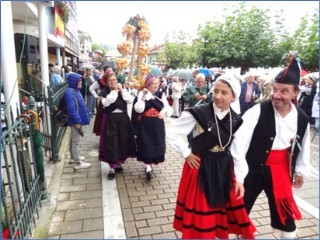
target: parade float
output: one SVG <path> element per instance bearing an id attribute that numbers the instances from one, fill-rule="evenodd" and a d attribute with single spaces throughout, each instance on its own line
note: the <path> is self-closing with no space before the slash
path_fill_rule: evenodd
<path id="1" fill-rule="evenodd" d="M 150 67 L 145 63 L 145 59 L 149 53 L 149 49 L 146 45 L 146 41 L 150 40 L 150 34 L 148 26 L 146 20 L 142 17 L 138 15 L 130 18 L 130 20 L 126 23 L 122 29 L 122 34 L 125 38 L 125 41 L 117 45 L 117 49 L 122 56 L 121 58 L 117 59 L 118 73 L 119 75 L 123 75 L 126 68 L 130 58 L 129 72 L 126 81 L 128 83 L 134 88 L 141 90 L 144 86 L 145 78 L 151 71 Z M 136 67 L 137 71 L 134 71 Z"/>

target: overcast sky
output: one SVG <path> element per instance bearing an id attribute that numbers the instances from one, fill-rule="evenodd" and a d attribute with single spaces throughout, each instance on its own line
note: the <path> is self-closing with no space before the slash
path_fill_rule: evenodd
<path id="1" fill-rule="evenodd" d="M 78 17 L 78 29 L 90 33 L 93 43 L 103 43 L 114 46 L 125 40 L 121 33 L 123 27 L 130 18 L 138 14 L 146 19 L 151 34 L 151 38 L 148 43 L 150 47 L 151 45 L 163 43 L 166 33 L 170 33 L 181 30 L 186 33 L 188 33 L 192 36 L 196 36 L 198 23 L 203 25 L 207 22 L 213 20 L 213 16 L 218 16 L 222 15 L 223 1 L 140 1 L 77 1 Z M 254 5 L 260 8 L 269 8 L 274 12 L 279 9 L 283 9 L 285 18 L 285 25 L 291 33 L 298 27 L 300 18 L 307 13 L 313 13 L 314 8 L 319 10 L 319 1 L 314 1 L 249 1 L 246 5 Z M 228 5 L 238 4 L 238 1 L 228 1 Z"/>

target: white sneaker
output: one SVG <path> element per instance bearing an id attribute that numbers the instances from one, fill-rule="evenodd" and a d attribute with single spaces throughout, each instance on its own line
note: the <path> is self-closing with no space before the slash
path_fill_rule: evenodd
<path id="1" fill-rule="evenodd" d="M 80 156 L 79 159 L 80 161 L 84 161 L 85 159 L 85 157 L 84 156 Z M 70 158 L 69 163 L 75 163 L 75 160 L 72 158 Z"/>
<path id="2" fill-rule="evenodd" d="M 75 170 L 82 169 L 90 168 L 91 167 L 91 163 L 87 163 L 87 162 L 80 161 L 80 163 L 79 164 L 75 164 L 74 167 Z"/>

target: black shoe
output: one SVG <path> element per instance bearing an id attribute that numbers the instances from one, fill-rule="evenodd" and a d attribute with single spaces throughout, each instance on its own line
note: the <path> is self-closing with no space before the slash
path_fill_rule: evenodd
<path id="1" fill-rule="evenodd" d="M 149 171 L 146 173 L 147 177 L 147 180 L 150 181 L 151 181 L 152 178 L 153 180 L 153 171 L 151 171 L 153 170 Z"/>
<path id="2" fill-rule="evenodd" d="M 119 173 L 123 172 L 124 168 L 123 170 L 123 167 L 120 165 L 116 167 L 115 170 L 116 173 Z"/>
<path id="3" fill-rule="evenodd" d="M 108 174 L 108 180 L 113 180 L 115 176 L 115 171 L 113 170 L 114 171 L 110 170 Z"/>

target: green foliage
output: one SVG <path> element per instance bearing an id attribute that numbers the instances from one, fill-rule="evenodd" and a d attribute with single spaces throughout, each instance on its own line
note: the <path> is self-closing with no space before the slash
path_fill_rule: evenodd
<path id="1" fill-rule="evenodd" d="M 294 41 L 293 48 L 298 54 L 301 58 L 303 67 L 308 70 L 312 72 L 319 70 L 319 14 L 316 10 L 312 16 L 304 16 L 301 20 L 299 27 L 295 32 L 293 36 Z"/>
<path id="2" fill-rule="evenodd" d="M 231 7 L 228 2 L 222 12 L 229 12 L 224 16 L 214 17 L 212 21 L 207 23 L 203 26 L 199 25 L 197 38 L 191 42 L 187 41 L 187 36 L 182 32 L 171 34 L 170 40 L 167 34 L 163 51 L 158 54 L 158 61 L 165 63 L 173 68 L 180 68 L 197 66 L 218 67 L 241 67 L 242 74 L 250 68 L 261 67 L 277 67 L 283 65 L 282 57 L 291 51 L 297 52 L 298 56 L 302 59 L 303 64 L 309 71 L 317 71 L 319 66 L 319 14 L 315 9 L 315 13 L 311 17 L 307 16 L 302 18 L 299 26 L 295 33 L 290 35 L 284 26 L 285 18 L 281 9 L 277 11 L 263 10 L 256 7 L 247 8 L 246 3 L 242 2 Z"/>
<path id="3" fill-rule="evenodd" d="M 108 50 L 107 46 L 104 44 L 98 43 L 100 44 L 96 43 L 93 43 L 91 49 L 92 47 L 92 52 L 95 51 L 97 51 L 98 50 L 103 52 L 103 56 L 105 56 L 107 54 Z"/>
<path id="4" fill-rule="evenodd" d="M 69 19 L 69 11 L 70 13 L 69 7 L 67 2 L 63 1 L 57 1 L 56 0 L 55 5 L 58 9 L 60 11 L 62 20 L 65 25 L 68 23 Z"/>
<path id="5" fill-rule="evenodd" d="M 167 34 L 163 50 L 161 51 L 160 52 L 157 61 L 165 62 L 169 67 L 174 69 L 179 68 L 185 68 L 189 66 L 189 65 L 193 63 L 194 53 L 193 55 L 194 49 L 194 47 L 187 43 L 192 41 L 191 40 L 190 36 L 181 31 L 177 33 L 175 31 L 170 38 Z"/>

